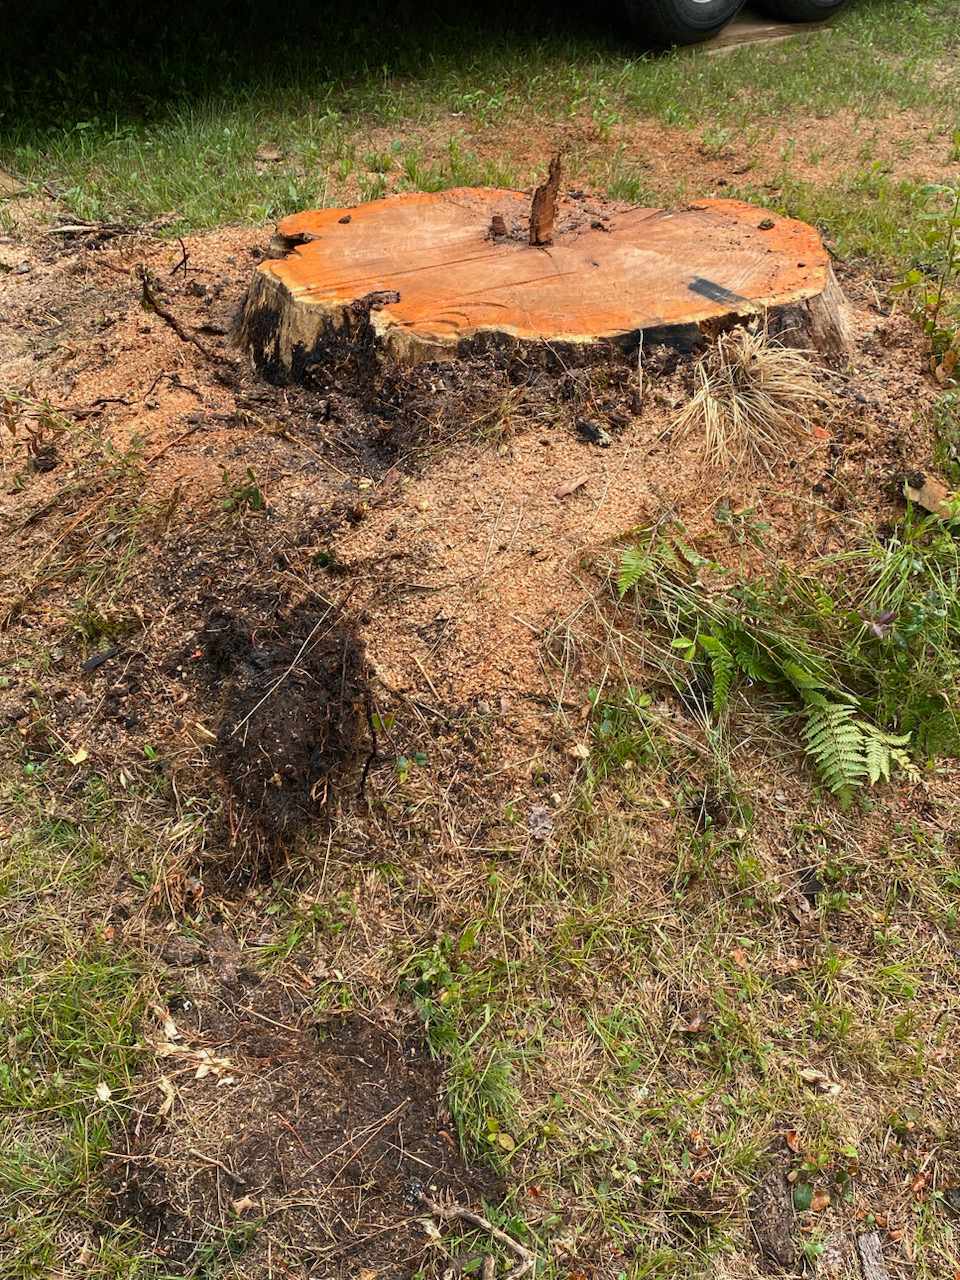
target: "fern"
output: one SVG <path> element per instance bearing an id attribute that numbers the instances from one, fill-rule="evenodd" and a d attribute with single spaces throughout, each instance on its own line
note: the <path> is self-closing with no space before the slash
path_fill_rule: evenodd
<path id="1" fill-rule="evenodd" d="M 713 679 L 712 698 L 713 712 L 719 716 L 727 708 L 732 684 L 739 670 L 736 660 L 720 639 L 708 634 L 700 636 L 699 641 L 710 662 Z"/>
<path id="2" fill-rule="evenodd" d="M 678 669 L 692 664 L 711 673 L 713 715 L 726 714 L 737 679 L 767 686 L 785 713 L 802 715 L 801 739 L 805 753 L 827 788 L 847 807 L 857 789 L 890 781 L 894 772 L 916 775 L 912 755 L 939 749 L 960 752 L 960 713 L 950 694 L 960 681 L 960 661 L 952 657 L 960 630 L 960 594 L 955 590 L 960 560 L 952 539 L 933 568 L 957 618 L 930 639 L 932 623 L 946 614 L 931 612 L 927 597 L 910 613 L 902 606 L 897 618 L 899 648 L 892 654 L 863 649 L 861 614 L 845 611 L 846 598 L 833 599 L 815 578 L 780 578 L 775 592 L 761 581 L 728 586 L 713 575 L 706 587 L 697 578 L 704 559 L 673 533 L 664 537 L 651 530 L 645 542 L 622 552 L 617 583 L 620 596 L 643 584 L 646 607 L 667 634 L 671 656 L 662 660 L 665 673 L 680 689 Z M 856 645 L 844 637 L 852 622 L 858 628 Z M 932 653 L 939 660 L 927 670 L 918 661 Z M 897 734 L 881 727 L 892 722 L 901 729 Z M 948 652 L 952 666 L 944 676 Z M 889 605 L 889 590 L 879 597 Z M 689 685 L 689 671 L 681 678 Z"/>
<path id="3" fill-rule="evenodd" d="M 739 626 L 734 625 L 726 628 L 725 637 L 741 671 L 753 681 L 767 684 L 774 683 L 781 677 L 755 639 Z"/>
<path id="4" fill-rule="evenodd" d="M 642 547 L 633 547 L 624 550 L 621 556 L 617 582 L 618 592 L 621 599 L 630 590 L 638 585 L 647 575 L 654 566 L 648 553 Z"/>
<path id="5" fill-rule="evenodd" d="M 854 791 L 861 786 L 868 772 L 861 722 L 856 721 L 856 706 L 830 701 L 818 693 L 809 693 L 806 700 L 804 725 L 801 734 L 805 749 L 825 783 L 844 806 L 849 804 Z"/>
<path id="6" fill-rule="evenodd" d="M 911 743 L 910 733 L 895 735 L 884 731 L 866 721 L 857 721 L 863 737 L 864 758 L 867 778 L 871 786 L 880 781 L 889 782 L 893 767 L 897 766 L 909 775 L 916 775 L 917 770 L 906 749 Z"/>

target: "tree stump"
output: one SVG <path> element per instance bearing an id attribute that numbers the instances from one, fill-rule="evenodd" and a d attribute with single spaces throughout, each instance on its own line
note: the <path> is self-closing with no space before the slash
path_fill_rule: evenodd
<path id="1" fill-rule="evenodd" d="M 405 364 L 457 357 L 484 341 L 548 344 L 559 349 L 617 344 L 630 351 L 644 341 L 673 343 L 684 349 L 724 327 L 764 314 L 771 330 L 793 345 L 812 347 L 832 360 L 842 359 L 849 345 L 844 303 L 819 234 L 812 227 L 733 200 L 703 200 L 676 210 L 632 208 L 592 217 L 577 201 L 563 202 L 550 245 L 530 245 L 529 197 L 519 192 L 488 188 L 395 196 L 353 208 L 310 211 L 283 219 L 274 242 L 278 255 L 259 264 L 249 288 L 240 333 L 256 367 L 273 377 L 299 380 L 335 338 L 364 340 L 385 358 Z"/>

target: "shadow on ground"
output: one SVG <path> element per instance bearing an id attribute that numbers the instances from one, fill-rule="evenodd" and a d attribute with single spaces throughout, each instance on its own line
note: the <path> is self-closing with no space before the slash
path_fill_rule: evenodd
<path id="1" fill-rule="evenodd" d="M 434 66 L 454 58 L 463 63 L 496 61 L 507 49 L 516 55 L 547 42 L 590 49 L 624 47 L 627 36 L 617 17 L 616 0 L 604 0 L 600 7 L 535 0 L 521 7 L 503 0 L 376 0 L 363 6 L 293 0 L 281 10 L 248 1 L 209 0 L 188 6 L 103 0 L 77 7 L 58 0 L 41 0 L 24 19 L 0 56 L 0 136 L 14 131 L 88 127 L 92 119 L 141 120 L 173 106 L 182 110 L 256 86 L 352 81 L 373 75 L 429 77 Z"/>

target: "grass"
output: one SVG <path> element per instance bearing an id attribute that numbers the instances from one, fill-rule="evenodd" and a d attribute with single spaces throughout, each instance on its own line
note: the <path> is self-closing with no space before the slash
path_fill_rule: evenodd
<path id="1" fill-rule="evenodd" d="M 384 852 L 376 864 L 354 858 L 349 818 L 323 857 L 323 894 L 311 858 L 259 890 L 250 905 L 257 938 L 249 962 L 281 976 L 316 971 L 315 1008 L 376 1010 L 385 997 L 413 1002 L 433 1052 L 446 1064 L 449 1102 L 464 1147 L 501 1169 L 512 1191 L 496 1222 L 541 1251 L 549 1280 L 600 1248 L 613 1274 L 667 1279 L 736 1274 L 751 1190 L 784 1152 L 799 1185 L 829 1209 L 799 1208 L 800 1245 L 811 1257 L 832 1233 L 851 1233 L 890 1213 L 891 1198 L 920 1175 L 935 1151 L 939 1179 L 929 1194 L 898 1202 L 896 1221 L 912 1242 L 918 1277 L 933 1280 L 960 1264 L 944 1191 L 960 1174 L 948 1146 L 955 1115 L 953 1023 L 957 1010 L 960 885 L 949 835 L 904 806 L 845 813 L 797 788 L 795 750 L 763 706 L 736 705 L 739 730 L 702 719 L 703 738 L 670 715 L 660 677 L 608 633 L 608 675 L 585 695 L 588 720 L 559 718 L 557 733 L 586 747 L 573 786 L 554 795 L 548 754 L 539 764 L 549 835 L 540 839 L 510 797 L 479 842 L 465 829 L 435 763 L 401 770 L 379 787 L 374 829 L 361 838 Z M 33 1280 L 83 1254 L 107 1280 L 165 1274 L 141 1237 L 103 1224 L 96 1170 L 135 1103 L 143 1007 L 149 996 L 153 961 L 136 946 L 137 930 L 106 926 L 104 913 L 128 885 L 182 921 L 183 905 L 164 906 L 152 888 L 182 865 L 183 820 L 147 757 L 124 786 L 66 764 L 60 744 L 52 754 L 8 737 L 0 818 L 17 836 L 3 845 L 0 1001 L 13 1038 L 3 1079 L 0 1191 L 15 1232 L 1 1243 L 10 1275 Z M 935 523 L 910 519 L 892 540 L 868 548 L 848 570 L 851 593 L 868 576 L 870 610 L 896 606 L 904 619 L 935 590 L 956 602 L 953 544 Z M 924 627 L 908 680 L 956 652 L 951 638 Z M 564 660 L 590 639 L 570 633 L 556 672 L 559 687 L 580 687 Z M 618 620 L 628 641 L 634 617 Z"/>
<path id="2" fill-rule="evenodd" d="M 90 1203 L 90 1180 L 110 1146 L 112 1131 L 130 1115 L 145 987 L 142 962 L 136 949 L 122 944 L 114 925 L 88 915 L 89 904 L 115 889 L 116 876 L 101 829 L 113 830 L 113 807 L 104 810 L 102 779 L 89 777 L 74 813 L 50 816 L 50 799 L 64 791 L 56 762 L 42 765 L 15 751 L 21 762 L 21 781 L 11 784 L 9 772 L 0 800 L 2 821 L 17 832 L 3 842 L 0 871 L 3 910 L 0 919 L 0 1009 L 7 1043 L 0 1071 L 0 1192 L 5 1228 L 0 1247 L 6 1275 L 45 1277 L 61 1261 L 64 1236 L 73 1233 L 92 1261 L 115 1252 L 117 1265 L 103 1270 L 105 1277 L 129 1274 L 119 1260 L 124 1251 Z"/>
<path id="3" fill-rule="evenodd" d="M 695 1276 L 731 1264 L 746 1196 L 786 1127 L 799 1133 L 795 1167 L 817 1185 L 834 1187 L 852 1164 L 857 1170 L 857 1205 L 868 1204 L 879 1169 L 910 1168 L 916 1157 L 910 1140 L 883 1155 L 892 1116 L 923 1114 L 945 1081 L 937 1056 L 950 1052 L 947 1028 L 932 1033 L 917 1004 L 948 955 L 937 933 L 955 905 L 944 881 L 950 856 L 905 831 L 871 854 L 859 853 L 842 821 L 820 810 L 814 825 L 785 831 L 783 860 L 771 868 L 762 823 L 701 825 L 670 776 L 690 767 L 674 749 L 657 769 L 633 730 L 623 729 L 620 770 L 612 772 L 606 743 L 603 781 L 579 797 L 581 814 L 541 851 L 519 838 L 487 861 L 488 884 L 457 905 L 438 889 L 430 909 L 449 929 L 439 944 L 413 953 L 404 970 L 436 1048 L 451 1065 L 451 1099 L 464 1139 L 507 1170 L 527 1218 L 560 1196 L 576 1228 L 566 1236 L 571 1254 L 596 1235 L 619 1242 L 628 1275 Z M 827 888 L 810 917 L 819 940 L 806 956 L 783 906 L 784 889 L 804 862 L 823 867 Z M 948 1220 L 940 1210 L 929 1252 L 919 1266 L 932 1276 L 953 1254 Z M 423 882 L 412 865 L 398 911 L 424 913 Z M 812 1065 L 843 1084 L 843 1095 L 831 1096 L 805 1085 L 801 1073 Z M 883 865 L 895 866 L 902 885 L 892 897 Z M 356 944 L 347 936 L 340 957 Z"/>
<path id="4" fill-rule="evenodd" d="M 387 5 L 358 15 L 288 9 L 282 28 L 241 10 L 225 28 L 214 7 L 197 6 L 175 26 L 156 13 L 121 10 L 111 19 L 118 38 L 110 60 L 101 58 L 99 8 L 83 19 L 60 8 L 32 75 L 10 74 L 5 96 L 0 86 L 0 162 L 36 182 L 52 183 L 79 216 L 139 222 L 162 218 L 170 234 L 232 222 L 262 222 L 299 208 L 410 188 L 428 190 L 471 183 L 526 184 L 539 174 L 551 143 L 526 139 L 525 121 L 536 119 L 538 135 L 574 123 L 582 140 L 574 142 L 569 167 L 622 200 L 689 197 L 683 181 L 652 182 L 646 158 L 630 144 L 631 126 L 646 119 L 701 134 L 705 156 L 722 156 L 731 139 L 742 140 L 747 149 L 777 122 L 849 112 L 872 121 L 901 110 L 924 113 L 947 158 L 960 119 L 960 91 L 940 67 L 958 41 L 950 0 L 899 3 L 859 0 L 834 33 L 793 45 L 744 50 L 722 59 L 687 53 L 652 57 L 626 42 L 609 19 L 558 14 L 554 5 L 518 13 L 485 5 L 454 17 L 443 4 L 418 8 L 416 22 Z M 915 184 L 886 177 L 868 147 L 827 190 L 795 177 L 790 156 L 783 161 L 783 188 L 771 201 L 794 213 L 812 205 L 850 250 L 903 260 L 914 226 Z M 262 164 L 256 154 L 266 144 L 280 157 Z"/>
<path id="5" fill-rule="evenodd" d="M 711 724 L 703 682 L 672 676 L 670 686 L 700 704 L 706 733 L 699 743 L 679 731 L 663 700 L 647 623 L 640 643 L 591 696 L 587 751 L 574 792 L 555 799 L 552 837 L 532 840 L 509 809 L 496 847 L 477 859 L 453 851 L 445 876 L 422 868 L 415 846 L 454 817 L 430 817 L 422 783 L 410 797 L 419 815 L 418 836 L 388 892 L 405 934 L 377 951 L 379 968 L 401 967 L 401 989 L 413 995 L 433 1048 L 448 1063 L 450 1099 L 463 1141 L 506 1171 L 533 1232 L 555 1242 L 557 1226 L 538 1206 L 564 1204 L 568 1256 L 598 1237 L 618 1242 L 625 1275 L 667 1277 L 734 1274 L 748 1196 L 772 1162 L 786 1159 L 796 1179 L 801 1251 L 813 1260 L 831 1235 L 887 1222 L 887 1178 L 913 1182 L 924 1157 L 948 1133 L 955 1104 L 945 1099 L 954 1053 L 947 1025 L 925 1012 L 944 972 L 957 972 L 951 948 L 960 906 L 949 840 L 877 801 L 848 816 L 824 802 L 797 800 L 788 731 L 777 727 L 773 705 L 740 706 L 736 725 Z M 936 522 L 910 516 L 895 537 L 847 561 L 814 565 L 794 595 L 770 597 L 774 629 L 821 626 L 845 636 L 844 661 L 877 690 L 871 704 L 901 725 L 909 703 L 885 687 L 921 688 L 928 676 L 949 706 L 956 706 L 955 642 L 926 628 L 919 650 L 909 636 L 911 610 L 922 602 L 949 626 L 958 599 L 953 538 Z M 899 1207 L 920 1245 L 914 1256 L 921 1276 L 948 1274 L 958 1263 L 950 1212 L 937 1194 Z M 871 639 L 851 606 L 896 608 L 896 628 Z M 814 583 L 846 594 L 826 617 L 809 604 Z M 347 929 L 327 963 L 346 967 L 360 936 Z M 680 666 L 691 659 L 674 647 L 670 659 Z M 957 1174 L 941 1170 L 942 1189 Z"/>
<path id="6" fill-rule="evenodd" d="M 679 437 L 693 433 L 703 437 L 704 454 L 709 465 L 735 469 L 786 457 L 810 430 L 812 413 L 823 395 L 808 356 L 770 339 L 763 329 L 755 331 L 737 330 L 720 336 L 695 369 L 696 391 L 676 420 L 675 429 Z"/>

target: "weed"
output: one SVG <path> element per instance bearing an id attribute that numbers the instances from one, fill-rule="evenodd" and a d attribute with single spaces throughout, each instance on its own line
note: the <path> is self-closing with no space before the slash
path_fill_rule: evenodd
<path id="1" fill-rule="evenodd" d="M 625 201 L 634 204 L 642 204 L 655 205 L 657 201 L 648 173 L 633 166 L 623 166 L 615 162 L 609 166 L 604 183 L 607 195 L 612 199 Z"/>
<path id="2" fill-rule="evenodd" d="M 358 182 L 361 198 L 365 203 L 382 199 L 387 195 L 387 180 L 384 174 L 379 173 L 371 175 L 362 175 Z"/>
<path id="3" fill-rule="evenodd" d="M 587 695 L 591 709 L 591 729 L 592 741 L 588 767 L 588 785 L 593 785 L 624 769 L 632 769 L 657 758 L 658 751 L 654 736 L 654 727 L 646 713 L 653 698 L 627 685 L 615 695 L 602 695 L 599 689 L 591 689 Z"/>
<path id="4" fill-rule="evenodd" d="M 490 975 L 472 968 L 466 958 L 473 948 L 480 928 L 480 923 L 468 927 L 457 940 L 447 937 L 427 950 L 412 957 L 405 968 L 404 983 L 413 996 L 426 1028 L 428 1043 L 433 1053 L 444 1058 L 448 1066 L 448 1102 L 462 1142 L 469 1148 L 503 1158 L 514 1150 L 517 1142 L 511 1131 L 518 1095 L 513 1078 L 512 1057 L 503 1047 L 487 1044 L 482 1051 L 475 1048 L 495 1017 L 493 1007 L 481 998 L 489 989 Z"/>
<path id="5" fill-rule="evenodd" d="M 714 509 L 714 519 L 717 525 L 727 529 L 736 545 L 743 547 L 749 544 L 761 549 L 765 547 L 764 536 L 770 529 L 769 523 L 756 518 L 753 507 L 733 509 L 727 501 L 723 501 Z"/>
<path id="6" fill-rule="evenodd" d="M 960 487 L 960 392 L 948 392 L 936 402 L 933 411 L 934 455 L 935 466 L 944 473 L 951 485 L 955 488 Z"/>
<path id="7" fill-rule="evenodd" d="M 378 175 L 387 175 L 393 167 L 394 158 L 390 151 L 374 151 L 366 154 L 363 160 L 364 166 L 368 171 Z"/>
<path id="8" fill-rule="evenodd" d="M 814 375 L 814 367 L 805 354 L 770 339 L 764 329 L 737 329 L 719 336 L 715 344 L 695 367 L 696 391 L 677 418 L 675 426 L 679 436 L 702 432 L 706 459 L 712 467 L 744 467 L 758 462 L 768 467 L 771 461 L 789 455 L 792 449 L 810 430 L 812 413 L 822 394 Z"/>
<path id="9" fill-rule="evenodd" d="M 240 514 L 250 511 L 261 511 L 265 509 L 266 504 L 256 476 L 252 468 L 247 466 L 242 478 L 238 480 L 233 479 L 226 468 L 222 468 L 222 486 L 226 494 L 221 500 L 220 506 L 225 512 Z"/>
<path id="10" fill-rule="evenodd" d="M 858 788 L 888 779 L 894 769 L 914 771 L 910 751 L 925 755 L 956 751 L 960 743 L 956 711 L 960 681 L 957 646 L 960 635 L 960 562 L 954 541 L 938 522 L 906 519 L 899 538 L 842 558 L 843 572 L 829 590 L 820 574 L 838 563 L 823 563 L 802 574 L 782 568 L 775 580 L 724 584 L 723 589 L 707 589 L 699 577 L 703 568 L 722 573 L 679 539 L 653 538 L 622 554 L 618 584 L 621 596 L 641 585 L 650 608 L 666 631 L 664 665 L 674 680 L 685 679 L 676 667 L 691 666 L 709 675 L 713 715 L 724 717 L 737 682 L 773 692 L 778 713 L 799 717 L 801 743 L 828 788 L 846 804 Z"/>
<path id="11" fill-rule="evenodd" d="M 711 125 L 706 128 L 702 134 L 700 146 L 702 154 L 715 158 L 719 158 L 726 152 L 733 137 L 733 129 Z"/>
<path id="12" fill-rule="evenodd" d="M 929 345 L 931 370 L 942 384 L 953 384 L 960 359 L 960 300 L 956 296 L 960 278 L 960 181 L 952 184 L 936 184 L 924 188 L 929 206 L 922 216 L 927 227 L 924 239 L 929 261 L 906 272 L 894 289 L 895 293 L 906 294 L 911 301 L 914 314 L 921 325 Z"/>

